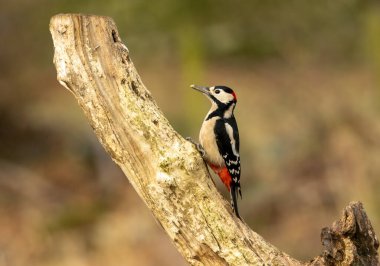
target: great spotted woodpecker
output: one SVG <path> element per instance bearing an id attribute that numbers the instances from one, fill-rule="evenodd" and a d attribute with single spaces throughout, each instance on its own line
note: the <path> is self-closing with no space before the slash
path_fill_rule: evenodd
<path id="1" fill-rule="evenodd" d="M 200 130 L 199 139 L 200 142 L 197 146 L 206 162 L 210 167 L 220 178 L 230 192 L 231 202 L 232 207 L 237 217 L 241 219 L 238 211 L 237 200 L 237 194 L 239 193 L 241 198 L 240 175 L 239 134 L 237 124 L 233 113 L 237 102 L 237 96 L 231 88 L 225 86 L 203 87 L 195 85 L 191 85 L 192 88 L 201 92 L 211 101 L 211 108 L 207 114 Z"/>

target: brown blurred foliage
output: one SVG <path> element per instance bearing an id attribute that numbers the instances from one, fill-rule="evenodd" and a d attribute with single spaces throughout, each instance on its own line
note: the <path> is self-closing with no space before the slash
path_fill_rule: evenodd
<path id="1" fill-rule="evenodd" d="M 235 88 L 238 96 L 237 116 L 241 136 L 243 201 L 239 202 L 242 215 L 252 228 L 281 249 L 299 259 L 306 260 L 320 253 L 319 230 L 337 218 L 341 209 L 351 200 L 362 200 L 376 231 L 380 228 L 379 190 L 380 180 L 380 6 L 374 1 L 345 0 L 323 1 L 188 1 L 94 1 L 86 0 L 38 1 L 15 0 L 0 5 L 0 265 L 186 265 L 124 177 L 99 144 L 72 96 L 57 83 L 52 62 L 53 48 L 48 29 L 49 18 L 56 13 L 73 12 L 91 13 L 113 17 L 145 83 L 175 128 L 183 135 L 195 138 L 209 103 L 187 87 L 192 83 L 208 85 L 224 84 Z"/>

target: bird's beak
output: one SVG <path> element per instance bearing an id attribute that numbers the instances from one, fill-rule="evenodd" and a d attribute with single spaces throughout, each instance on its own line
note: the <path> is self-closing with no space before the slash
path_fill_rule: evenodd
<path id="1" fill-rule="evenodd" d="M 206 95 L 210 95 L 210 89 L 209 87 L 205 87 L 196 85 L 191 85 L 190 87 L 196 90 L 201 92 Z"/>

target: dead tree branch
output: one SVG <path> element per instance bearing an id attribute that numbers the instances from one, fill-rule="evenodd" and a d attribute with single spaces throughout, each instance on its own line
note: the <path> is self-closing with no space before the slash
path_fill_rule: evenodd
<path id="1" fill-rule="evenodd" d="M 275 248 L 233 215 L 228 203 L 218 193 L 211 180 L 204 162 L 194 147 L 173 129 L 156 104 L 142 82 L 130 58 L 128 48 L 121 42 L 116 26 L 111 18 L 76 14 L 60 14 L 51 18 L 50 27 L 55 49 L 54 60 L 57 71 L 58 81 L 74 95 L 103 146 L 112 158 L 121 168 L 134 188 L 172 240 L 179 251 L 191 265 L 301 265 L 303 264 Z M 313 260 L 310 264 L 321 265 L 343 261 L 361 261 L 362 256 L 370 256 L 371 261 L 377 261 L 377 253 L 378 241 L 362 208 L 358 211 L 345 211 L 353 222 L 348 226 L 343 222 L 323 231 L 324 255 Z M 353 204 L 346 208 L 356 210 L 357 205 Z M 365 244 L 365 249 L 355 248 Z"/>

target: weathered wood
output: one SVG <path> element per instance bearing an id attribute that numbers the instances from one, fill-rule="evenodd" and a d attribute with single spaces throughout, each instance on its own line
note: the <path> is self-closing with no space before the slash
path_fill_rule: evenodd
<path id="1" fill-rule="evenodd" d="M 116 26 L 111 18 L 76 14 L 60 14 L 51 18 L 50 27 L 55 49 L 54 60 L 57 71 L 58 81 L 74 95 L 103 146 L 112 158 L 121 168 L 134 188 L 172 240 L 179 251 L 190 264 L 195 265 L 301 265 L 301 263 L 275 248 L 233 215 L 229 205 L 220 195 L 211 181 L 207 168 L 194 146 L 183 138 L 173 129 L 156 104 L 142 82 L 130 58 L 128 48 L 121 42 Z M 322 256 L 313 261 L 325 261 Z"/>
<path id="2" fill-rule="evenodd" d="M 332 227 L 326 227 L 322 229 L 321 236 L 321 240 L 323 247 L 323 252 L 321 256 L 314 259 L 309 265 L 321 265 L 321 260 L 325 266 L 326 265 L 379 265 L 378 254 L 379 241 L 371 224 L 363 208 L 362 203 L 358 202 L 352 202 L 344 209 L 341 219 L 333 223 Z"/>

